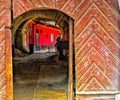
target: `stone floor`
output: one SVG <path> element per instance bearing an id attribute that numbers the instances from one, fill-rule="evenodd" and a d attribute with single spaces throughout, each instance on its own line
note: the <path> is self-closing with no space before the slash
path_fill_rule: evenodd
<path id="1" fill-rule="evenodd" d="M 67 62 L 63 61 L 58 61 L 57 58 L 58 60 L 57 56 L 54 55 L 54 53 L 34 53 L 36 54 L 29 55 L 25 57 L 14 57 L 13 60 L 14 69 L 13 67 L 14 81 L 14 100 L 33 100 L 33 98 L 35 94 L 35 89 L 37 88 L 41 89 L 56 90 L 65 91 L 65 92 L 67 96 L 67 91 L 68 73 L 68 69 Z"/>

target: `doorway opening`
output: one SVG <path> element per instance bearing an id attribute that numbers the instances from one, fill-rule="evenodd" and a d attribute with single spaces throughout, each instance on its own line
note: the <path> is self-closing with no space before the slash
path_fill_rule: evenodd
<path id="1" fill-rule="evenodd" d="M 74 86 L 73 77 L 75 73 L 73 73 L 74 68 L 73 62 L 74 64 L 74 58 L 73 53 L 74 55 L 73 44 L 74 46 L 73 39 L 73 19 L 64 13 L 54 9 L 44 9 L 40 10 L 33 10 L 25 13 L 14 20 L 13 27 L 13 72 L 14 94 L 14 100 L 34 100 L 38 99 L 43 100 L 66 100 L 72 97 L 73 97 Z"/>

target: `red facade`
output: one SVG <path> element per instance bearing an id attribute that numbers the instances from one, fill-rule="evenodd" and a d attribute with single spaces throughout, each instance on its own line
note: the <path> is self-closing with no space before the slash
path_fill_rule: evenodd
<path id="1" fill-rule="evenodd" d="M 36 45 L 37 40 L 39 43 L 38 45 L 41 46 L 51 45 L 55 45 L 56 41 L 57 36 L 58 37 L 60 37 L 61 33 L 61 30 L 60 29 L 49 25 L 39 24 L 34 24 L 32 21 L 29 25 L 30 29 L 29 27 L 28 31 L 26 31 L 26 38 L 27 36 L 26 41 L 28 46 L 29 44 L 30 43 Z"/>

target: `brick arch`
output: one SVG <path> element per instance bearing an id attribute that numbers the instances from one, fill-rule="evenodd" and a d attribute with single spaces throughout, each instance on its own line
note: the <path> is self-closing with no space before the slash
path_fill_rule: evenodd
<path id="1" fill-rule="evenodd" d="M 61 20 L 61 21 L 60 23 L 66 20 L 67 21 L 69 26 L 70 26 L 69 29 L 70 33 L 69 31 L 69 39 L 71 40 L 70 43 L 71 44 L 71 43 L 73 44 L 72 40 L 73 41 L 71 36 L 73 36 L 73 29 L 72 31 L 73 27 L 73 18 L 72 18 L 68 15 L 63 12 L 56 9 L 46 8 L 42 8 L 40 9 L 34 9 L 27 11 L 20 15 L 16 18 L 14 19 L 13 26 L 13 38 L 17 33 L 17 28 L 18 30 L 20 25 L 21 26 L 23 24 L 23 28 L 27 27 L 26 26 L 26 24 L 27 24 L 31 21 L 37 18 L 45 19 L 47 20 L 51 20 L 57 22 L 61 17 L 65 20 Z M 69 88 L 68 90 L 69 94 L 68 93 L 68 98 L 72 100 L 73 96 L 73 88 Z M 72 58 L 71 60 L 72 56 L 74 55 L 72 55 L 73 52 L 71 52 L 71 55 L 69 57 L 69 59 L 71 59 L 69 62 L 70 64 L 69 68 L 70 70 L 69 72 L 73 70 L 72 69 L 73 68 L 70 68 L 71 67 L 74 67 L 70 65 L 73 65 L 72 64 Z M 72 74 L 70 74 L 71 76 L 69 77 L 69 81 L 68 85 L 69 87 L 73 85 L 72 76 L 73 76 Z M 73 48 L 72 44 L 71 46 L 70 44 L 69 48 L 72 48 L 69 50 L 69 54 L 71 50 L 72 51 L 74 50 L 72 50 Z M 24 23 L 25 21 L 25 26 L 23 23 Z M 24 36 L 26 35 L 21 35 Z M 58 20 L 57 18 L 58 16 Z"/>
<path id="2" fill-rule="evenodd" d="M 25 12 L 30 11 L 28 10 L 39 9 L 55 9 L 59 11 L 61 11 L 66 14 L 70 15 L 72 18 L 72 14 L 69 12 L 67 11 L 71 9 L 71 12 L 73 8 L 72 5 L 68 7 L 70 8 L 66 9 L 65 10 L 66 5 L 67 6 L 67 8 L 70 3 L 73 4 L 71 3 L 75 4 L 74 7 L 74 9 L 76 5 L 80 3 L 78 2 L 81 0 L 77 0 L 74 2 L 75 1 L 70 1 L 70 2 L 67 0 L 56 0 L 58 1 L 54 0 L 40 0 L 42 1 L 38 0 L 30 0 L 26 1 L 22 0 L 18 1 L 19 0 L 13 0 L 13 11 L 14 13 L 13 18 L 15 18 L 24 13 Z"/>

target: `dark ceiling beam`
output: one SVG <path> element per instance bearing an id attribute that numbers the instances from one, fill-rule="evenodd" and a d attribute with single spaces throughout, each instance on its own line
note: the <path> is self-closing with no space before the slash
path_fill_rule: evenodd
<path id="1" fill-rule="evenodd" d="M 55 26 L 59 24 L 62 20 L 62 19 L 64 16 L 64 15 L 63 13 L 57 21 L 56 20 Z"/>

